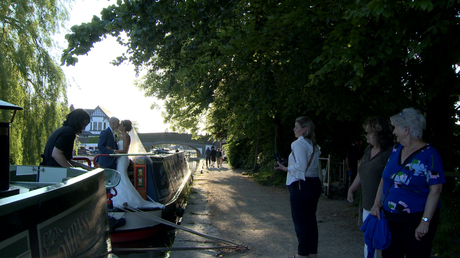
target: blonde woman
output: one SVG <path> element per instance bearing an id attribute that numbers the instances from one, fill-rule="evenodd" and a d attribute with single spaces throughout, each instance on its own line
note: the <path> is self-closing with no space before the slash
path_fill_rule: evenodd
<path id="1" fill-rule="evenodd" d="M 275 168 L 287 172 L 286 184 L 288 187 L 290 195 L 291 213 L 293 220 L 298 241 L 298 253 L 292 258 L 301 258 L 305 257 L 316 258 L 318 246 L 318 227 L 316 217 L 317 204 L 322 190 L 321 182 L 319 176 L 319 157 L 321 153 L 320 148 L 317 144 L 314 135 L 314 124 L 308 117 L 302 116 L 295 119 L 294 134 L 298 139 L 291 144 L 292 151 L 288 160 L 288 168 L 278 163 Z"/>

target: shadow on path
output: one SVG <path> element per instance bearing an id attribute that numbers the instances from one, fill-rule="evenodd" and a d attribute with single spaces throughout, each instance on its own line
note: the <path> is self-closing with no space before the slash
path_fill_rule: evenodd
<path id="1" fill-rule="evenodd" d="M 289 194 L 287 188 L 263 186 L 253 181 L 251 177 L 242 175 L 243 170 L 234 170 L 227 168 L 225 163 L 223 168 L 204 169 L 202 173 L 196 173 L 193 188 L 188 200 L 188 205 L 181 224 L 197 231 L 247 246 L 249 249 L 221 249 L 190 251 L 172 251 L 169 257 L 286 257 L 294 255 L 297 249 L 297 242 L 290 213 Z M 322 197 L 318 205 L 317 217 L 319 228 L 319 258 L 363 257 L 363 239 L 357 223 L 358 209 L 344 200 L 330 200 Z M 220 246 L 202 237 L 179 231 L 173 247 L 206 246 Z"/>

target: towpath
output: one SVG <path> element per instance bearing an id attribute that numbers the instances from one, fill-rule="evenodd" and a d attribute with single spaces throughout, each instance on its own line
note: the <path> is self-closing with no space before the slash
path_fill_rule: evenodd
<path id="1" fill-rule="evenodd" d="M 261 186 L 250 177 L 242 174 L 243 170 L 236 170 L 230 169 L 224 163 L 224 167 L 219 169 L 215 168 L 199 170 L 195 173 L 193 186 L 182 222 L 183 226 L 208 235 L 234 242 L 247 247 L 239 249 L 221 249 L 182 251 L 174 251 L 170 253 L 170 258 L 219 257 L 287 257 L 296 254 L 296 238 L 290 212 L 289 196 L 287 188 L 267 186 Z M 318 206 L 317 217 L 319 229 L 319 258 L 351 258 L 363 256 L 363 239 L 362 234 L 357 224 L 358 208 L 351 205 L 345 200 L 331 200 L 321 196 Z M 179 229 L 173 247 L 207 247 L 220 245 L 208 239 L 180 230 Z"/>

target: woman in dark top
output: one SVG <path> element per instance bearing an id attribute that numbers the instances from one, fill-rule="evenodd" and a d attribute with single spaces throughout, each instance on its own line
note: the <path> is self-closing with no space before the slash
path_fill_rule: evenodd
<path id="1" fill-rule="evenodd" d="M 72 161 L 73 155 L 73 148 L 76 135 L 81 133 L 88 124 L 90 120 L 90 117 L 88 113 L 82 109 L 76 109 L 67 115 L 66 120 L 61 128 L 57 129 L 48 139 L 45 148 L 43 156 L 42 154 L 43 161 L 40 165 L 58 167 L 72 167 L 77 166 L 90 170 L 94 168 Z"/>
<path id="2" fill-rule="evenodd" d="M 361 186 L 362 191 L 363 223 L 371 211 L 376 196 L 382 174 L 392 150 L 393 142 L 393 138 L 391 125 L 389 121 L 382 117 L 370 117 L 363 125 L 367 141 L 369 145 L 365 150 L 362 158 L 359 163 L 357 175 L 349 189 L 347 198 L 349 202 L 353 202 L 354 198 L 353 193 Z M 364 251 L 364 257 L 369 258 L 367 247 L 365 244 Z M 376 253 L 374 253 L 374 257 L 376 257 Z"/>

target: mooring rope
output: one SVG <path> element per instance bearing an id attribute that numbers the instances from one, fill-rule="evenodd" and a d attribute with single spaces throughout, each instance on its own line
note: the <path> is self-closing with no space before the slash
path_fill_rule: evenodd
<path id="1" fill-rule="evenodd" d="M 180 229 L 196 235 L 201 236 L 205 238 L 211 239 L 217 242 L 228 244 L 230 244 L 229 246 L 209 247 L 182 247 L 176 248 L 172 247 L 160 248 L 141 248 L 143 249 L 135 248 L 117 248 L 112 251 L 124 252 L 137 250 L 150 251 L 170 251 L 175 250 L 179 251 L 188 250 L 213 249 L 232 248 L 247 248 L 247 246 L 243 246 L 239 244 L 223 239 L 205 234 L 201 233 L 177 224 L 171 222 L 156 216 L 147 213 L 139 209 L 130 206 L 122 207 L 116 207 L 124 212 L 137 215 L 141 217 L 145 218 L 170 226 L 174 228 Z"/>

